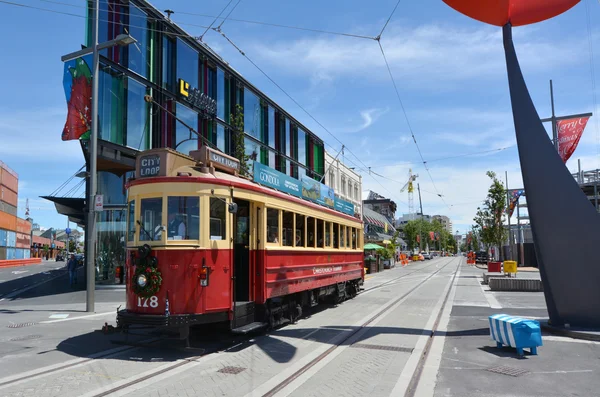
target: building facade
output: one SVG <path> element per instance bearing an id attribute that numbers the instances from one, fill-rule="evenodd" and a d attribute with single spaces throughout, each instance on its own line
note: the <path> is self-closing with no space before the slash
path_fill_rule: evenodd
<path id="1" fill-rule="evenodd" d="M 451 222 L 450 218 L 444 215 L 435 215 L 432 217 L 434 221 L 435 220 L 439 221 L 446 231 L 447 231 L 451 234 L 454 234 L 452 220 Z"/>
<path id="2" fill-rule="evenodd" d="M 341 160 L 334 157 L 325 150 L 325 176 L 323 183 L 334 189 L 336 197 L 340 198 L 354 204 L 355 212 L 355 216 L 362 217 L 362 202 L 361 198 L 362 192 L 362 177 L 352 169 L 346 166 Z"/>
<path id="3" fill-rule="evenodd" d="M 408 222 L 412 220 L 421 219 L 421 218 L 426 221 L 431 222 L 432 218 L 432 216 L 428 215 L 422 215 L 419 213 L 412 213 L 410 214 L 404 214 L 399 218 L 397 219 L 395 224 L 397 228 L 398 228 L 402 229 Z"/>
<path id="4" fill-rule="evenodd" d="M 31 234 L 31 223 L 26 220 L 17 217 L 18 193 L 18 174 L 11 169 L 4 163 L 0 161 L 0 260 L 17 260 L 30 258 Z"/>
<path id="5" fill-rule="evenodd" d="M 114 282 L 114 270 L 125 263 L 126 205 L 127 201 L 125 185 L 135 168 L 135 156 L 141 151 L 152 148 L 169 147 L 185 154 L 206 145 L 232 155 L 236 149 L 236 130 L 243 129 L 242 144 L 248 159 L 248 169 L 252 171 L 252 162 L 259 162 L 297 179 L 305 175 L 321 181 L 325 166 L 323 141 L 243 77 L 208 46 L 192 37 L 146 1 L 130 1 L 109 0 L 100 2 L 99 43 L 111 40 L 120 34 L 129 34 L 138 41 L 132 45 L 100 50 L 98 153 L 98 193 L 104 197 L 104 211 L 97 213 L 96 230 L 94 255 L 101 268 L 97 282 Z M 85 204 L 64 198 L 52 197 L 58 209 L 81 227 L 85 225 Z M 88 9 L 86 45 L 90 47 L 93 10 Z M 89 166 L 87 141 L 82 138 L 82 148 Z M 65 64 L 65 76 L 69 79 L 70 67 Z M 63 137 L 71 131 L 63 131 Z"/>
<path id="6" fill-rule="evenodd" d="M 386 217 L 390 224 L 394 224 L 395 217 L 395 213 L 397 209 L 396 203 L 390 199 L 384 197 L 375 192 L 370 191 L 367 199 L 363 201 L 363 209 L 367 208 Z"/>

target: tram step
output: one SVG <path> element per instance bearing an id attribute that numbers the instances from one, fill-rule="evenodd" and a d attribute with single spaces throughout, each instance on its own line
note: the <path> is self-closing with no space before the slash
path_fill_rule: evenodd
<path id="1" fill-rule="evenodd" d="M 247 334 L 251 332 L 259 330 L 266 327 L 268 325 L 267 323 L 257 322 L 253 322 L 237 328 L 231 330 L 232 333 L 239 334 Z"/>
<path id="2" fill-rule="evenodd" d="M 253 315 L 255 312 L 255 303 L 253 302 L 239 301 L 235 302 L 235 313 L 236 317 L 244 316 L 249 315 Z"/>

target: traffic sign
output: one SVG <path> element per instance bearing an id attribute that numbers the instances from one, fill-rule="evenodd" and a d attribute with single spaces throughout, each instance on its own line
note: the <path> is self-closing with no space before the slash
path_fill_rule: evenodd
<path id="1" fill-rule="evenodd" d="M 95 211 L 99 212 L 103 211 L 103 195 L 96 195 L 95 198 Z"/>
<path id="2" fill-rule="evenodd" d="M 66 228 L 65 231 L 66 234 L 69 235 L 71 234 L 71 230 L 70 228 Z"/>

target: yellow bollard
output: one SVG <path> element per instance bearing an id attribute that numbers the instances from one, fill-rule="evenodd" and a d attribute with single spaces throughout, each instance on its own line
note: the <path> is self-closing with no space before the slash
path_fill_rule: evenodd
<path id="1" fill-rule="evenodd" d="M 517 262 L 515 261 L 504 261 L 503 264 L 504 273 L 515 274 L 516 276 L 517 270 Z"/>

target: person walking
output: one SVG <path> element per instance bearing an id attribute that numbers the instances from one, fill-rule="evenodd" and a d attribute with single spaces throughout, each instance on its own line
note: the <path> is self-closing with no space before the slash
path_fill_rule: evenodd
<path id="1" fill-rule="evenodd" d="M 71 254 L 69 261 L 68 259 L 67 267 L 69 274 L 70 286 L 72 286 L 77 283 L 77 266 L 78 264 L 74 254 Z"/>

